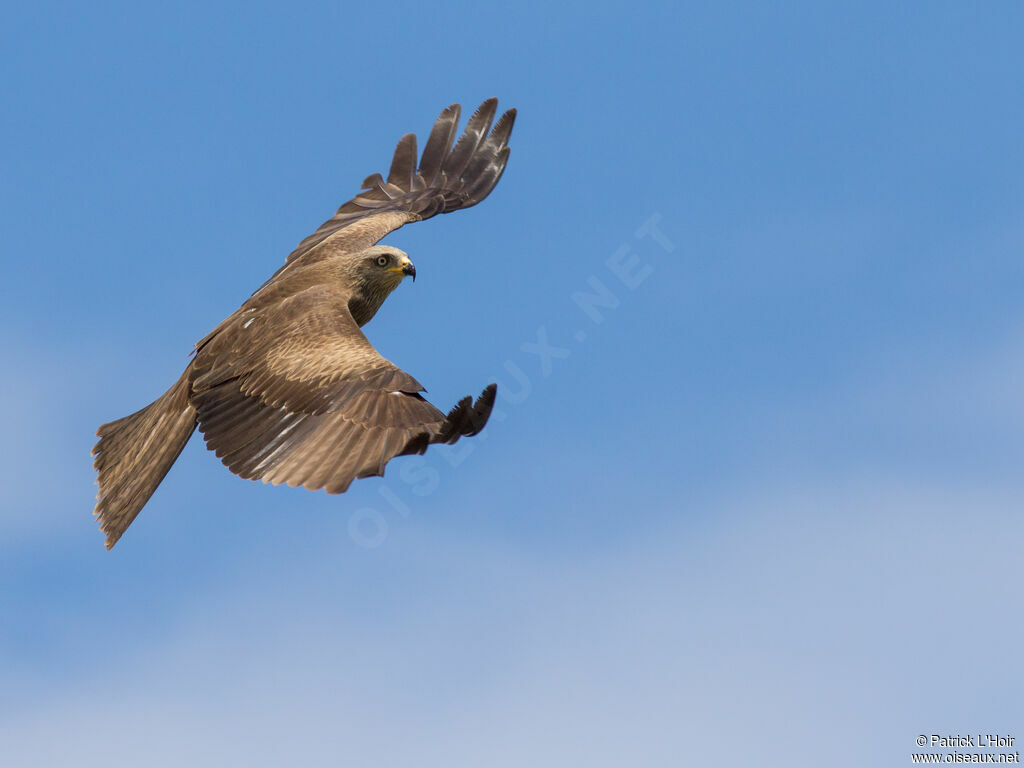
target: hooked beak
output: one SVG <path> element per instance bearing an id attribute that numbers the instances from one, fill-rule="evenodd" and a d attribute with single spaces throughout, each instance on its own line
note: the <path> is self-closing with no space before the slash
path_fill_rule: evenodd
<path id="1" fill-rule="evenodd" d="M 391 267 L 384 271 L 391 273 L 398 273 L 403 276 L 411 276 L 415 282 L 416 272 L 415 266 L 407 256 L 403 256 L 399 265 L 394 267 Z"/>

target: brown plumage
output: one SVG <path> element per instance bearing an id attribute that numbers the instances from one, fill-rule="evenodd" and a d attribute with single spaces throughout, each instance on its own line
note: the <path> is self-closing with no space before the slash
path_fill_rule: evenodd
<path id="1" fill-rule="evenodd" d="M 452 146 L 460 116 L 458 103 L 444 109 L 433 127 L 417 166 L 416 136 L 407 133 L 398 143 L 387 180 L 377 173 L 363 181 L 363 189 L 295 249 L 272 278 L 196 346 L 194 357 L 177 382 L 160 398 L 135 414 L 100 426 L 94 452 L 99 488 L 95 510 L 109 550 L 137 516 L 198 426 L 206 442 L 229 469 L 241 477 L 341 494 L 357 478 L 383 474 L 387 461 L 396 456 L 424 452 L 431 443 L 451 443 L 481 431 L 490 415 L 497 387 L 491 383 L 475 401 L 466 397 L 445 415 L 423 398 L 420 382 L 379 355 L 360 330 L 405 275 L 416 275 L 408 256 L 396 248 L 375 245 L 382 237 L 407 223 L 475 205 L 493 190 L 507 163 L 515 110 L 509 110 L 492 126 L 498 100 L 489 98 L 471 117 L 461 138 Z"/>

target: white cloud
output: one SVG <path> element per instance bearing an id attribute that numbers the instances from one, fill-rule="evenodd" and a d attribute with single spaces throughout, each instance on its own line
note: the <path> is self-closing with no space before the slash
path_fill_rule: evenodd
<path id="1" fill-rule="evenodd" d="M 421 537 L 404 547 L 365 554 L 388 561 L 337 562 L 352 551 L 325 543 L 295 563 L 251 563 L 196 606 L 160 647 L 139 648 L 113 626 L 96 673 L 49 693 L 26 679 L 14 683 L 29 705 L 6 718 L 0 740 L 10 765 L 443 765 L 447 766 L 752 764 L 784 766 L 894 764 L 908 760 L 914 736 L 934 728 L 1004 730 L 1021 721 L 1021 669 L 1014 664 L 1024 633 L 1012 596 L 1022 574 L 1011 544 L 1024 534 L 1014 495 L 951 489 L 871 487 L 867 484 L 750 496 L 700 513 L 704 525 L 679 524 L 638 546 L 568 559 L 505 550 L 495 541 L 439 541 Z M 393 572 L 389 587 L 359 582 L 360 573 Z"/>

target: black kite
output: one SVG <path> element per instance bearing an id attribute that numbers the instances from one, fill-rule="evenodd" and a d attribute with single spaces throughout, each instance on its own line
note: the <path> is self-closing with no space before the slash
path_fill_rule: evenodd
<path id="1" fill-rule="evenodd" d="M 248 479 L 341 493 L 357 478 L 383 474 L 386 463 L 395 456 L 425 452 L 430 443 L 451 443 L 482 430 L 494 404 L 496 385 L 490 384 L 474 402 L 467 396 L 446 415 L 424 399 L 420 382 L 379 355 L 361 331 L 404 276 L 417 274 L 408 256 L 396 248 L 375 245 L 382 237 L 406 224 L 475 205 L 490 194 L 506 166 L 515 110 L 506 111 L 491 129 L 498 101 L 490 98 L 470 117 L 462 137 L 453 145 L 461 112 L 458 103 L 445 108 L 434 125 L 417 165 L 417 137 L 408 133 L 398 143 L 387 180 L 375 173 L 363 182 L 363 190 L 299 244 L 276 273 L 239 308 L 196 345 L 193 358 L 178 381 L 154 403 L 129 416 L 100 426 L 93 453 L 99 488 L 95 510 L 110 549 L 153 494 L 198 425 L 207 444 L 233 473 Z"/>

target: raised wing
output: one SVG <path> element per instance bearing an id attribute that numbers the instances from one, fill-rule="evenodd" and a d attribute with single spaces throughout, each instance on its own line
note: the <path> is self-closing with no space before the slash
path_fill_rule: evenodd
<path id="1" fill-rule="evenodd" d="M 443 110 L 435 123 L 417 164 L 417 140 L 414 134 L 407 134 L 398 141 L 387 180 L 378 173 L 364 179 L 361 192 L 344 204 L 312 234 L 304 239 L 288 257 L 286 263 L 317 261 L 316 247 L 336 234 L 341 241 L 337 244 L 352 252 L 371 246 L 387 234 L 406 223 L 473 206 L 486 198 L 501 177 L 509 157 L 508 143 L 517 111 L 513 109 L 506 111 L 491 128 L 497 108 L 497 98 L 485 100 L 469 120 L 463 134 L 452 147 L 461 112 L 460 104 L 454 104 Z"/>
<path id="2" fill-rule="evenodd" d="M 243 477 L 341 493 L 355 478 L 383 474 L 386 463 L 396 455 L 424 452 L 430 443 L 456 441 L 460 436 L 476 434 L 485 425 L 494 402 L 493 384 L 474 403 L 467 396 L 446 416 L 422 397 L 420 383 L 377 353 L 347 311 L 347 295 L 338 288 L 318 284 L 266 307 L 235 315 L 199 349 L 191 367 L 191 398 L 204 439 L 231 471 Z"/>

